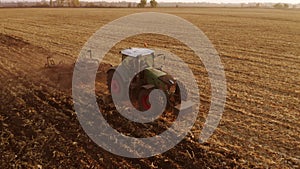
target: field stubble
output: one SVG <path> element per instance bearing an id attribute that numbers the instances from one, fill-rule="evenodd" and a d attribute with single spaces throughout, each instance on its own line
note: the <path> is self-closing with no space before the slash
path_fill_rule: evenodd
<path id="1" fill-rule="evenodd" d="M 300 164 L 300 133 L 300 20 L 300 11 L 296 10 L 200 8 L 192 9 L 156 9 L 152 11 L 171 13 L 187 19 L 205 32 L 217 49 L 225 68 L 228 89 L 226 105 L 222 120 L 214 135 L 204 144 L 196 143 L 209 109 L 210 101 L 210 83 L 205 68 L 189 48 L 174 39 L 159 35 L 145 34 L 125 39 L 112 48 L 105 58 L 106 63 L 116 63 L 120 62 L 118 50 L 132 46 L 141 47 L 146 41 L 150 48 L 158 48 L 165 49 L 181 57 L 189 66 L 196 77 L 199 86 L 201 101 L 199 117 L 191 133 L 177 146 L 164 154 L 146 159 L 131 159 L 119 157 L 111 154 L 93 144 L 80 127 L 73 109 L 70 91 L 61 88 L 61 82 L 51 79 L 57 72 L 52 72 L 43 68 L 47 56 L 52 56 L 71 65 L 75 60 L 84 43 L 95 31 L 108 22 L 130 13 L 148 11 L 137 9 L 133 10 L 123 9 L 1 9 L 0 51 L 1 105 L 0 111 L 1 131 L 1 169 L 10 166 L 36 167 L 40 165 L 44 167 L 65 166 L 108 168 L 125 167 L 159 168 L 170 167 L 176 168 L 227 167 L 276 167 L 297 168 Z M 151 135 L 153 131 L 143 132 L 119 116 L 114 109 L 108 106 L 100 107 L 105 111 L 104 116 L 109 119 L 110 124 L 124 133 L 130 133 L 131 129 L 135 128 L 136 134 Z M 100 75 L 97 90 L 99 103 L 103 103 L 103 99 L 107 94 L 105 83 L 105 77 Z M 163 118 L 156 122 L 161 129 L 169 121 Z"/>

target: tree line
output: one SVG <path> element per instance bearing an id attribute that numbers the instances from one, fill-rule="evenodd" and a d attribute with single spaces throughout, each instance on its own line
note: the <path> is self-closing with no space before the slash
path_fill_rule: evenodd
<path id="1" fill-rule="evenodd" d="M 142 8 L 146 7 L 147 3 L 147 0 L 140 0 L 140 3 L 138 3 L 137 7 Z M 155 0 L 150 0 L 150 6 L 153 8 L 157 7 L 158 5 L 157 1 Z"/>

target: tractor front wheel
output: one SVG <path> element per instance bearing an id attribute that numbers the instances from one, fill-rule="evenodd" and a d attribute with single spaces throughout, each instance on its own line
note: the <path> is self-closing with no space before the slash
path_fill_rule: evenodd
<path id="1" fill-rule="evenodd" d="M 147 89 L 149 90 L 145 89 L 141 89 L 139 93 L 138 100 L 139 107 L 140 111 L 145 111 L 150 109 L 151 107 L 151 105 L 149 101 L 149 97 L 151 90 Z"/>
<path id="2" fill-rule="evenodd" d="M 165 93 L 161 92 L 163 91 L 154 93 L 153 98 L 154 96 L 153 105 L 150 104 L 150 100 L 149 98 L 151 91 L 155 89 L 156 88 L 153 88 L 149 89 L 142 89 L 140 90 L 138 98 L 139 108 L 140 111 L 145 111 L 150 109 L 152 105 L 153 107 L 152 111 L 160 111 L 165 110 L 165 105 L 168 106 L 168 102 L 167 101 L 163 95 L 165 95 Z"/>

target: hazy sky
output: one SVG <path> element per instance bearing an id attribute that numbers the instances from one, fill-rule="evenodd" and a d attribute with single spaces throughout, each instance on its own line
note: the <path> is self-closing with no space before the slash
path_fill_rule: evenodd
<path id="1" fill-rule="evenodd" d="M 269 2 L 280 3 L 278 2 L 287 3 L 293 3 L 295 4 L 300 3 L 300 0 L 156 0 L 159 2 L 202 2 L 219 3 L 240 3 L 257 2 Z M 116 0 L 112 0 L 114 1 Z"/>
<path id="2" fill-rule="evenodd" d="M 264 2 L 281 3 L 291 3 L 295 4 L 300 3 L 300 0 L 155 0 L 158 2 L 202 2 L 219 3 L 241 3 L 258 2 Z M 141 1 L 139 0 L 105 0 L 108 1 L 116 2 L 120 1 L 137 2 Z M 102 1 L 100 0 L 90 0 L 93 1 Z M 83 0 L 85 1 L 87 0 Z M 149 1 L 151 0 L 147 0 Z"/>
<path id="3" fill-rule="evenodd" d="M 300 3 L 300 0 L 155 0 L 158 2 L 201 2 L 218 3 L 244 3 L 255 2 L 259 2 L 263 3 L 264 2 L 281 3 L 289 3 L 296 4 Z M 103 0 L 106 1 L 114 2 L 123 1 L 134 2 L 138 2 L 141 0 Z M 92 1 L 103 1 L 101 0 L 89 0 Z M 82 0 L 85 1 L 89 1 L 87 0 Z M 149 1 L 151 0 L 147 0 Z"/>

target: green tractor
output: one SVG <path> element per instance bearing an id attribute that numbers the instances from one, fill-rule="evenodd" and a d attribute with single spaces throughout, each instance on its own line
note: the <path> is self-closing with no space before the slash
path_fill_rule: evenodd
<path id="1" fill-rule="evenodd" d="M 118 68 L 118 66 L 112 67 L 107 71 L 107 83 L 109 92 L 121 100 L 124 99 L 125 93 L 128 89 L 124 90 L 129 86 L 129 97 L 131 102 L 137 109 L 141 111 L 145 111 L 151 108 L 151 105 L 149 101 L 149 95 L 152 90 L 156 89 L 160 89 L 165 94 L 167 109 L 171 111 L 175 109 L 179 110 L 184 107 L 186 108 L 191 107 L 191 104 L 187 104 L 183 106 L 182 102 L 186 102 L 187 98 L 187 91 L 183 84 L 176 80 L 170 75 L 166 72 L 162 70 L 162 66 L 158 68 L 155 68 L 155 58 L 161 57 L 164 61 L 166 56 L 160 55 L 155 55 L 153 50 L 146 48 L 130 48 L 121 51 L 122 59 L 121 69 Z M 159 99 L 159 97 L 155 97 L 156 101 L 160 102 L 163 99 Z M 130 75 L 134 75 L 134 79 L 130 78 Z"/>

